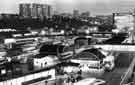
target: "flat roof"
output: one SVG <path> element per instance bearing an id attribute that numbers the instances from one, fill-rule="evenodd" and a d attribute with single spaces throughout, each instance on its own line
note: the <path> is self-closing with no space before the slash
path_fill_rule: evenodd
<path id="1" fill-rule="evenodd" d="M 21 77 L 28 75 L 37 73 L 50 70 L 55 68 L 56 66 L 55 65 L 53 66 L 47 67 L 42 69 L 29 71 L 25 73 L 19 74 L 16 75 L 15 73 L 14 75 L 12 74 L 13 75 L 1 76 L 2 79 L 0 79 L 0 82 L 13 79 Z M 20 66 L 21 68 L 21 65 Z M 17 65 L 17 67 L 18 67 L 18 66 Z M 25 69 L 25 68 L 24 67 L 24 69 Z"/>
<path id="2" fill-rule="evenodd" d="M 31 85 L 38 82 L 42 81 L 46 81 L 44 80 L 51 78 L 51 75 L 50 75 L 46 77 L 43 77 L 35 79 L 28 81 L 22 83 L 22 85 Z"/>

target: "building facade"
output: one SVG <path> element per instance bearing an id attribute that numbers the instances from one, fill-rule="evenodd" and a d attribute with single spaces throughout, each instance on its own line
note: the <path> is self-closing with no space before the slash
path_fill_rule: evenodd
<path id="1" fill-rule="evenodd" d="M 75 17 L 79 17 L 79 10 L 73 10 L 73 16 Z"/>
<path id="2" fill-rule="evenodd" d="M 30 3 L 21 3 L 19 6 L 19 13 L 21 17 L 26 18 L 42 18 L 47 17 L 47 18 L 52 16 L 52 10 L 53 10 L 51 5 L 44 4 Z"/>
<path id="3" fill-rule="evenodd" d="M 90 17 L 90 12 L 86 11 L 88 12 L 83 12 L 81 15 L 82 18 L 86 18 Z"/>
<path id="4" fill-rule="evenodd" d="M 20 16 L 25 17 L 29 17 L 31 15 L 30 4 L 20 4 L 19 8 L 20 10 L 19 14 L 20 12 Z"/>
<path id="5" fill-rule="evenodd" d="M 121 32 L 128 32 L 134 30 L 134 17 L 133 13 L 127 13 L 129 12 L 125 13 L 115 13 L 113 14 L 114 18 L 114 23 L 118 31 L 119 30 Z"/>

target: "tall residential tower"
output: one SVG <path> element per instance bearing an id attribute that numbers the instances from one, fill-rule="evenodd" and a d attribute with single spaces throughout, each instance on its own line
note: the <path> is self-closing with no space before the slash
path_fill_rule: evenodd
<path id="1" fill-rule="evenodd" d="M 51 5 L 44 4 L 30 3 L 21 3 L 19 6 L 19 13 L 21 17 L 26 18 L 42 18 L 47 17 L 47 18 L 52 16 L 52 10 L 53 10 Z"/>

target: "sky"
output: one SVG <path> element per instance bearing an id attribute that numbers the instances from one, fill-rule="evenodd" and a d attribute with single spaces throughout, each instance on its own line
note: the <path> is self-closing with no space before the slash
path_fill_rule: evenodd
<path id="1" fill-rule="evenodd" d="M 76 9 L 80 11 L 81 12 L 88 11 L 92 14 L 94 15 L 103 14 L 110 14 L 114 12 L 125 12 L 132 11 L 135 7 L 135 0 L 0 0 L 0 13 L 18 13 L 19 10 L 18 5 L 19 7 L 19 3 L 26 3 L 24 2 L 29 3 L 33 2 L 36 3 L 40 3 L 51 4 L 55 10 L 56 10 L 61 13 L 66 12 L 70 12 L 71 14 L 73 10 Z"/>

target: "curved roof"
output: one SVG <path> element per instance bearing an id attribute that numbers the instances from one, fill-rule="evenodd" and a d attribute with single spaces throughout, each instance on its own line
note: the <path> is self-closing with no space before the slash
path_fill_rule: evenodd
<path id="1" fill-rule="evenodd" d="M 39 53 L 45 56 L 50 55 L 57 55 L 58 53 L 62 53 L 65 46 L 61 45 L 52 45 L 46 44 L 41 47 L 39 52 L 41 52 Z"/>
<path id="2" fill-rule="evenodd" d="M 98 59 L 102 60 L 102 59 L 106 57 L 97 49 L 93 48 L 91 49 L 89 49 L 85 50 L 77 55 L 75 58 L 82 59 L 95 59 L 93 60 Z M 81 53 L 82 53 L 82 54 L 81 55 Z M 79 57 L 79 55 L 80 55 L 80 56 Z"/>

